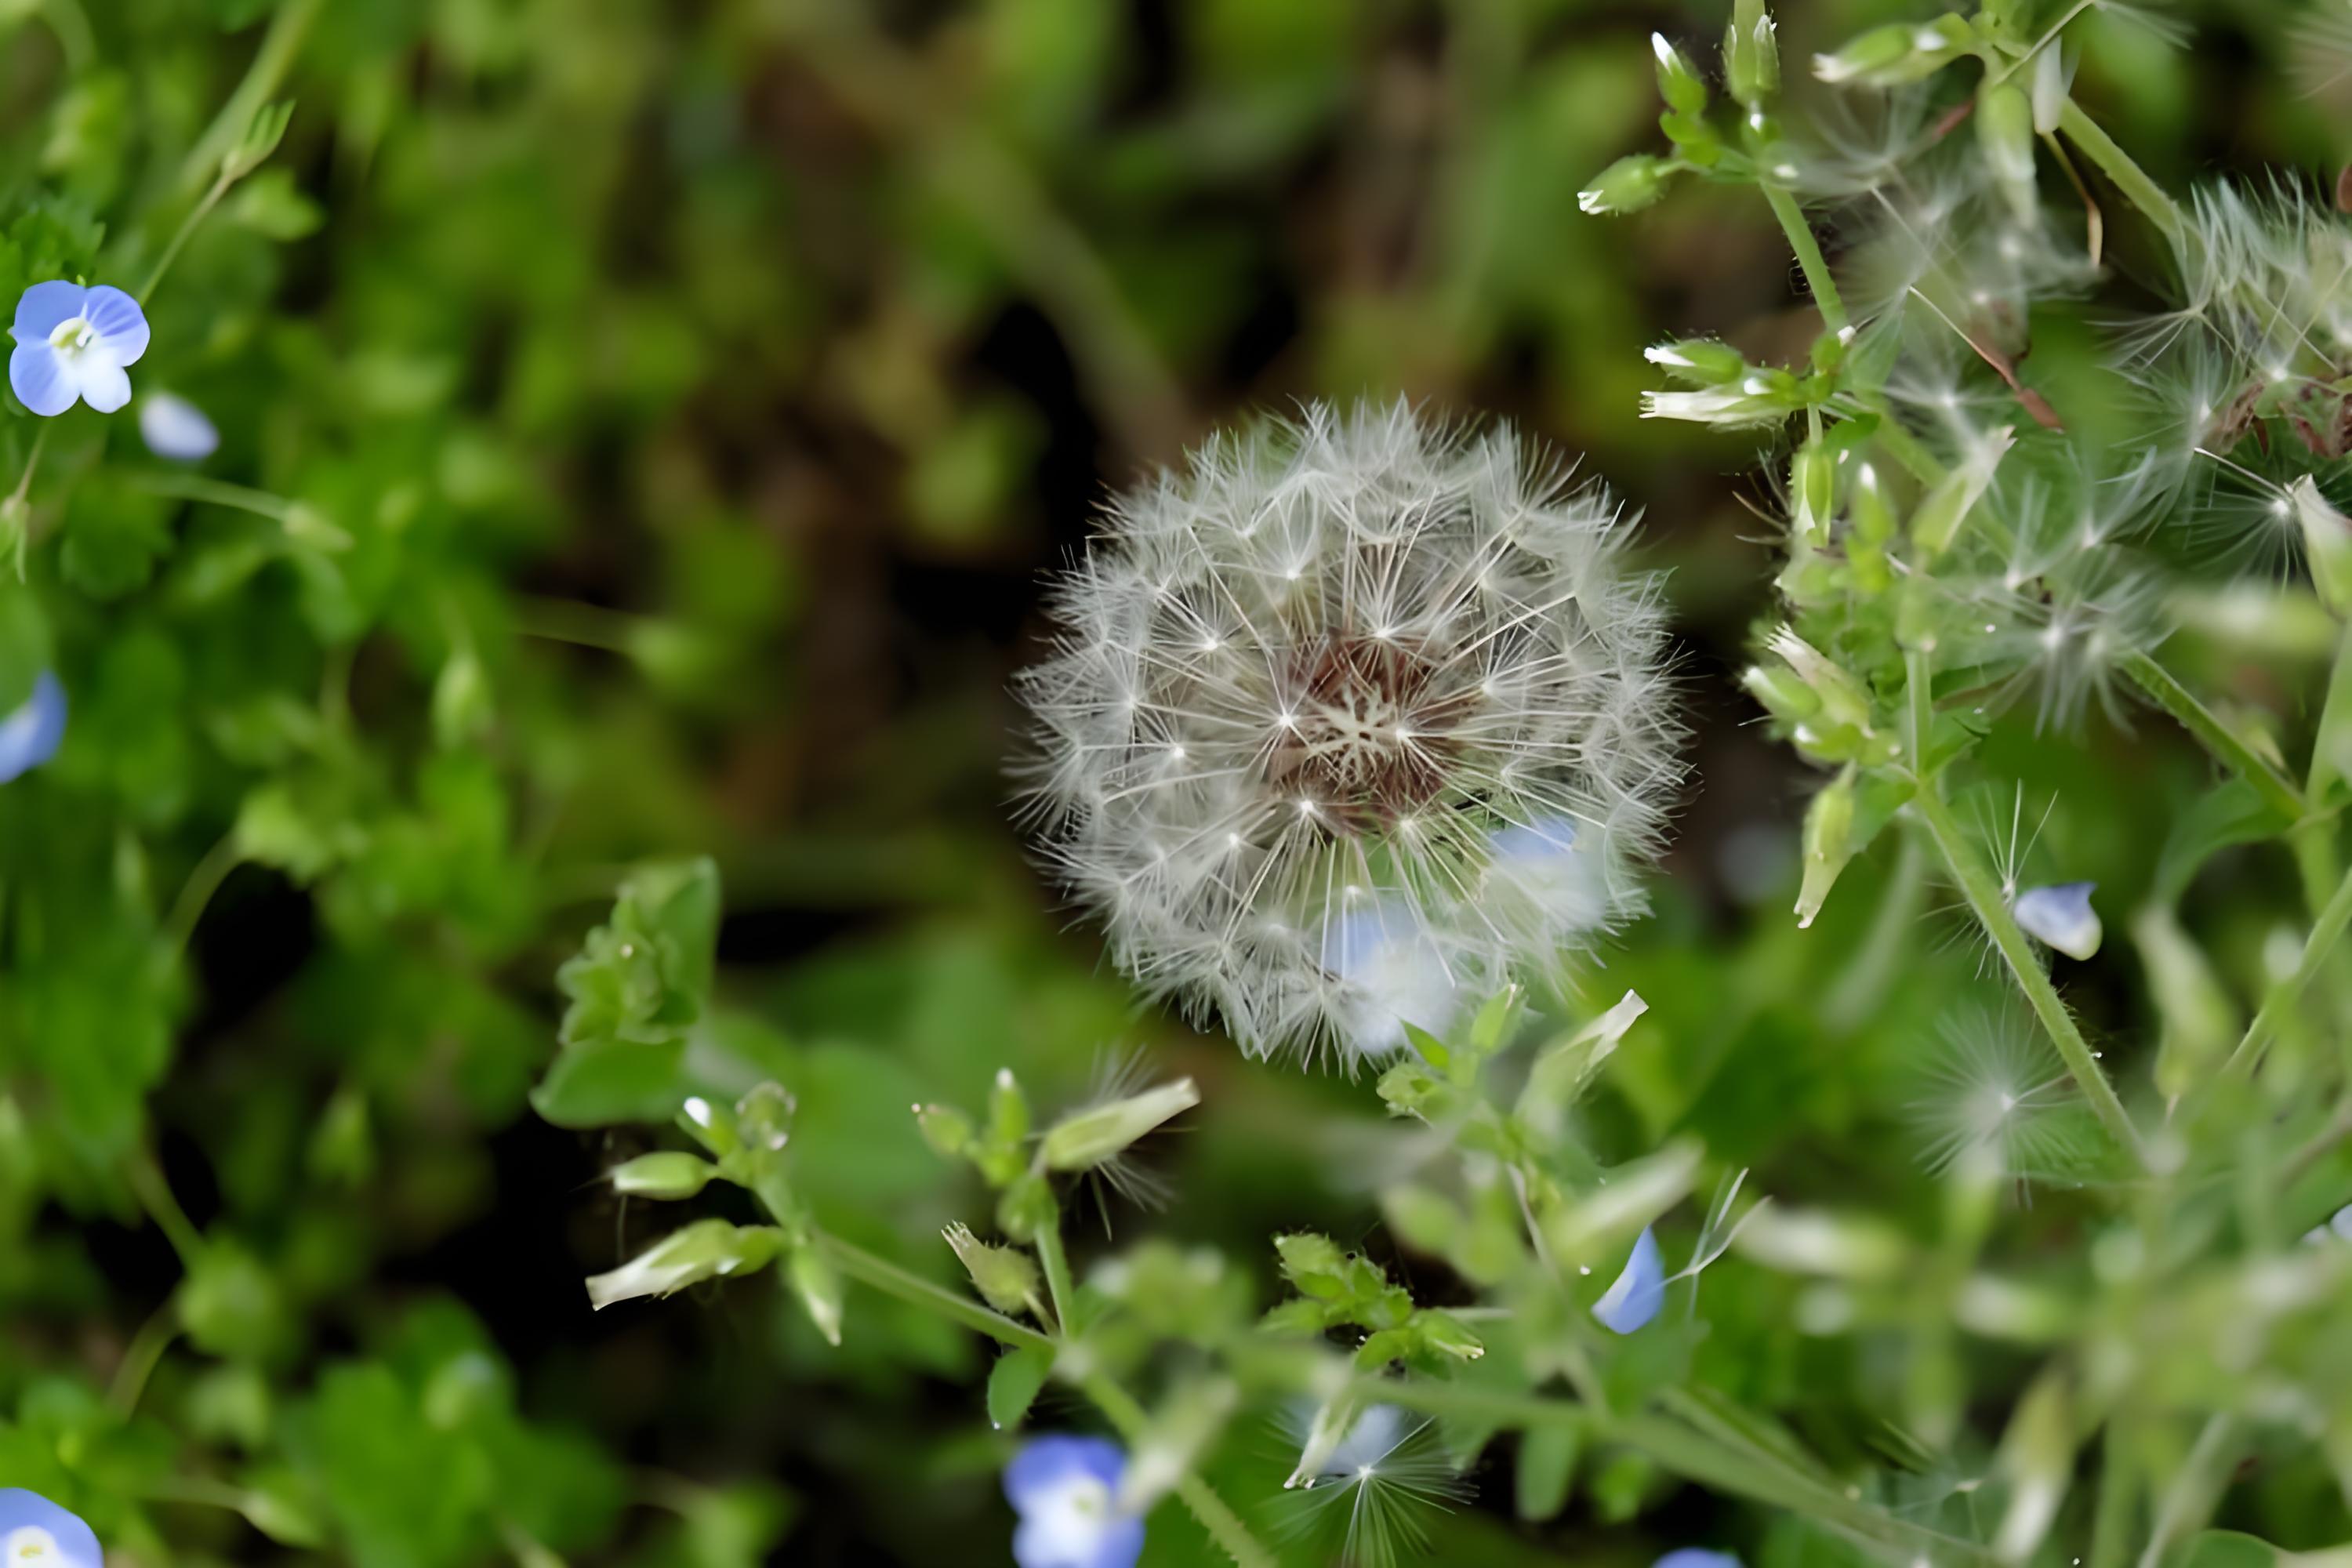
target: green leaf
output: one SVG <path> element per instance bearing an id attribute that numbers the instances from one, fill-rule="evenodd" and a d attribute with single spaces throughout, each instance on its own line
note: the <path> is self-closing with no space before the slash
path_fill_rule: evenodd
<path id="1" fill-rule="evenodd" d="M 558 986 L 570 1000 L 559 1034 L 563 1048 L 532 1098 L 541 1115 L 561 1125 L 582 1127 L 669 1119 L 688 1091 L 681 1074 L 689 1034 L 707 1011 L 713 975 L 720 897 L 717 868 L 708 858 L 646 866 L 623 882 L 610 921 L 589 932 L 581 952 L 558 970 Z"/>
<path id="2" fill-rule="evenodd" d="M 1054 1352 L 1050 1347 L 1029 1345 L 1012 1350 L 1000 1356 L 990 1371 L 986 1392 L 987 1411 L 992 1424 L 1000 1430 L 1012 1430 L 1019 1426 L 1045 1384 L 1053 1366 Z"/>
<path id="3" fill-rule="evenodd" d="M 581 1129 L 635 1122 L 660 1122 L 674 1114 L 682 1099 L 686 1042 L 681 1040 L 655 1044 L 610 1041 L 561 1051 L 530 1098 L 539 1115 L 558 1126 Z"/>

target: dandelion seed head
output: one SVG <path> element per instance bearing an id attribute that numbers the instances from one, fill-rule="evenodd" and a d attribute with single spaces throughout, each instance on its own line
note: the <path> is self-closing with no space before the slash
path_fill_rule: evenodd
<path id="1" fill-rule="evenodd" d="M 1337 1548 L 1337 1561 L 1352 1568 L 1392 1568 L 1396 1563 L 1423 1561 L 1429 1542 L 1431 1516 L 1459 1504 L 1469 1493 L 1457 1469 L 1444 1456 L 1430 1420 L 1377 1403 L 1354 1414 L 1335 1444 L 1317 1430 L 1318 1413 L 1310 1404 L 1286 1410 L 1280 1418 L 1282 1438 L 1289 1445 L 1325 1450 L 1307 1454 L 1280 1499 L 1279 1530 L 1292 1539 L 1320 1536 Z"/>
<path id="2" fill-rule="evenodd" d="M 1597 942 L 1643 907 L 1635 869 L 1655 849 L 1680 773 L 1656 582 L 1622 565 L 1630 524 L 1615 503 L 1513 436 L 1432 424 L 1398 403 L 1340 413 L 1321 406 L 1224 436 L 1113 508 L 1096 547 L 1055 592 L 1061 631 L 1051 655 L 1020 679 L 1036 728 L 1025 779 L 1050 867 L 1105 924 L 1112 956 L 1147 992 L 1222 1022 L 1245 1049 L 1376 1058 L 1403 1046 L 1406 1024 L 1441 1032 L 1465 1000 Z"/>

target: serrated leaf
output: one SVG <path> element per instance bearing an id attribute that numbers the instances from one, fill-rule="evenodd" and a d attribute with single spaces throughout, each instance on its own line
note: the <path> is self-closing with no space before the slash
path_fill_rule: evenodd
<path id="1" fill-rule="evenodd" d="M 1018 1426 L 1045 1384 L 1053 1366 L 1054 1352 L 1050 1347 L 1028 1345 L 1007 1352 L 992 1366 L 986 1388 L 986 1406 L 991 1422 L 999 1430 L 1010 1430 Z"/>

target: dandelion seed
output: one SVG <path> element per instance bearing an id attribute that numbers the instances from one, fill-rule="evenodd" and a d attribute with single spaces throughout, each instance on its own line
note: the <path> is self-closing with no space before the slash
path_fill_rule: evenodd
<path id="1" fill-rule="evenodd" d="M 156 456 L 176 461 L 198 463 L 216 451 L 220 439 L 217 428 L 200 408 L 187 400 L 167 392 L 152 392 L 139 398 L 137 416 L 142 440 Z"/>
<path id="2" fill-rule="evenodd" d="M 1909 1108 L 1912 1124 L 1925 1141 L 1922 1158 L 1933 1171 L 1974 1170 L 2015 1178 L 2067 1179 L 2096 1158 L 2098 1131 L 2061 1063 L 2038 1032 L 2005 1010 L 1989 1009 L 1963 1015 L 1948 1026 L 1927 1062 L 1923 1091 Z"/>
<path id="3" fill-rule="evenodd" d="M 2080 962 L 2095 956 L 2102 942 L 2103 926 L 2089 900 L 2097 884 L 2086 881 L 2029 889 L 2018 893 L 2011 907 L 2019 924 L 2033 938 Z"/>
<path id="4" fill-rule="evenodd" d="M 60 747 L 66 727 L 68 708 L 63 689 L 53 673 L 45 671 L 37 677 L 29 699 L 0 721 L 0 784 L 5 784 L 49 761 Z"/>
<path id="5" fill-rule="evenodd" d="M 1393 1405 L 1371 1405 L 1351 1417 L 1337 1442 L 1315 1443 L 1283 1496 L 1291 1514 L 1283 1526 L 1294 1537 L 1326 1531 L 1339 1536 L 1339 1560 L 1351 1568 L 1391 1568 L 1398 1563 L 1422 1561 L 1430 1539 L 1430 1515 L 1457 1504 L 1467 1493 L 1457 1470 L 1444 1456 L 1429 1420 L 1411 1416 Z M 1285 1416 L 1289 1436 L 1303 1446 L 1312 1441 L 1328 1411 L 1309 1422 L 1304 1410 L 1293 1410 Z"/>
<path id="6" fill-rule="evenodd" d="M 1132 1568 L 1143 1551 L 1144 1521 L 1119 1510 L 1115 1499 L 1127 1469 L 1127 1458 L 1116 1444 L 1101 1439 L 1053 1434 L 1028 1441 L 1008 1465 L 1003 1475 L 1003 1491 L 1018 1516 L 1012 1553 L 1019 1568 Z"/>
<path id="7" fill-rule="evenodd" d="M 100 412 L 116 412 L 131 400 L 131 385 L 124 368 L 139 360 L 148 347 L 150 330 L 137 300 L 110 286 L 85 287 L 66 279 L 31 285 L 18 300 L 11 334 L 16 343 L 10 358 L 9 375 L 13 391 L 30 412 L 46 417 L 62 414 L 79 399 Z"/>
<path id="8" fill-rule="evenodd" d="M 1401 1049 L 1408 1024 L 1437 1034 L 1517 971 L 1552 972 L 1560 954 L 1588 950 L 1643 907 L 1633 868 L 1654 850 L 1679 774 L 1656 583 L 1621 567 L 1629 528 L 1619 509 L 1512 437 L 1427 425 L 1402 404 L 1266 423 L 1211 441 L 1188 466 L 1118 503 L 1095 552 L 1059 584 L 1057 648 L 1020 682 L 1037 723 L 1029 795 L 1053 868 L 1106 923 L 1112 957 L 1149 993 L 1213 1016 L 1253 1054 L 1286 1047 L 1360 1060 Z"/>
<path id="9" fill-rule="evenodd" d="M 81 1518 L 32 1491 L 18 1488 L 0 1489 L 0 1561 L 14 1568 L 102 1568 L 102 1551 L 94 1532 Z"/>

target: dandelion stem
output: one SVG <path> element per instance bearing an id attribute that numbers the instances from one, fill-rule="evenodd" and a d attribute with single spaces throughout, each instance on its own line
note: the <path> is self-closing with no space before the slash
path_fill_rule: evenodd
<path id="1" fill-rule="evenodd" d="M 1175 1492 L 1236 1568 L 1276 1568 L 1276 1560 L 1256 1542 L 1241 1519 L 1207 1483 L 1187 1468 L 1175 1483 Z M 1126 1389 L 1102 1373 L 1094 1373 L 1081 1380 L 1080 1386 L 1131 1448 L 1148 1436 L 1148 1419 L 1144 1411 Z"/>
<path id="2" fill-rule="evenodd" d="M 2167 239 L 2177 245 L 2186 237 L 2187 223 L 2179 205 L 2070 96 L 2062 107 L 2058 129 L 2105 174 L 2117 189 L 2163 232 Z"/>
<path id="3" fill-rule="evenodd" d="M 2147 1152 L 2138 1131 L 2043 969 L 2028 938 L 2014 920 L 1999 882 L 1935 785 L 1927 782 L 1916 794 L 1913 803 L 1976 917 L 1994 943 L 2023 994 L 2051 1037 L 2068 1070 L 2101 1121 L 2140 1166 L 2147 1166 Z"/>
<path id="4" fill-rule="evenodd" d="M 1766 182 L 1760 187 L 1780 225 L 1825 324 L 1832 331 L 1843 331 L 1851 321 L 1833 276 L 1813 232 L 1794 198 L 1783 188 Z"/>
<path id="5" fill-rule="evenodd" d="M 2273 813 L 2288 826 L 2301 821 L 2306 810 L 2302 794 L 2272 764 L 2238 736 L 2151 656 L 2137 651 L 2123 659 L 2123 669 L 2147 694 L 2200 740 L 2221 761 L 2245 780 Z"/>

